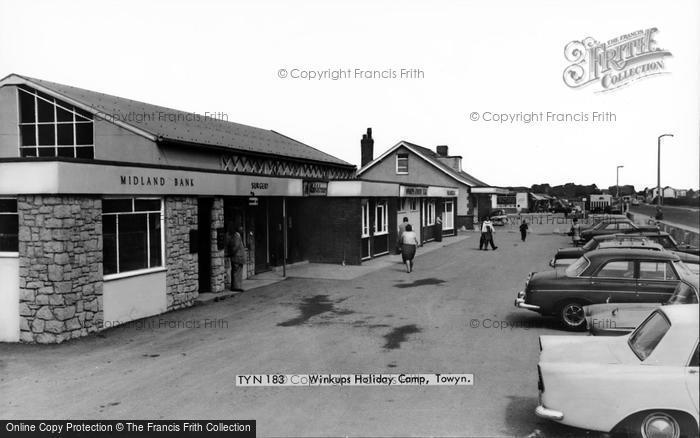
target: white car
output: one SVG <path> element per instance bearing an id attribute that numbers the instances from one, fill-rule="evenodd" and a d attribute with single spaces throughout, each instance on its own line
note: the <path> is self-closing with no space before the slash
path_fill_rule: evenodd
<path id="1" fill-rule="evenodd" d="M 622 432 L 647 438 L 665 437 L 673 438 L 698 436 L 699 401 L 698 360 L 699 305 L 693 304 L 661 307 L 651 313 L 637 329 L 627 336 L 611 337 L 579 336 L 540 336 L 540 360 L 538 366 L 540 402 L 536 410 L 537 416 L 575 427 L 606 432 Z"/>

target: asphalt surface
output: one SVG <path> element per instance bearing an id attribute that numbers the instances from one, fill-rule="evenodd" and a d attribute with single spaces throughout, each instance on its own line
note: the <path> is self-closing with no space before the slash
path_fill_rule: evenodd
<path id="1" fill-rule="evenodd" d="M 663 208 L 664 220 L 669 222 L 692 227 L 696 229 L 700 228 L 700 210 L 696 207 L 688 207 L 664 205 Z M 640 213 L 648 216 L 654 219 L 656 212 L 656 206 L 649 204 L 640 204 L 639 206 L 630 206 L 630 211 Z"/>
<path id="2" fill-rule="evenodd" d="M 537 418 L 533 412 L 538 403 L 536 366 L 539 334 L 567 334 L 555 322 L 513 307 L 514 298 L 529 271 L 544 270 L 555 248 L 568 245 L 568 237 L 550 233 L 556 226 L 534 226 L 526 244 L 521 242 L 518 234 L 501 228 L 495 236 L 498 251 L 477 251 L 478 235 L 422 256 L 419 249 L 414 272 L 408 275 L 399 263 L 352 281 L 291 279 L 228 299 L 150 318 L 61 345 L 0 345 L 0 419 L 257 419 L 258 436 L 598 436 Z M 474 386 L 392 387 L 320 387 L 246 388 L 234 386 L 237 374 L 358 373 L 473 373 Z"/>

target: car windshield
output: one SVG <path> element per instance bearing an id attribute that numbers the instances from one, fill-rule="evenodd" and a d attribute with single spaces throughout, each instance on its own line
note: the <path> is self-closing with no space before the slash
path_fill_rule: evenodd
<path id="1" fill-rule="evenodd" d="M 585 270 L 589 263 L 589 260 L 585 256 L 578 259 L 568 267 L 565 271 L 566 276 L 571 277 L 577 277 Z"/>
<path id="2" fill-rule="evenodd" d="M 646 360 L 651 354 L 670 328 L 671 324 L 661 312 L 657 310 L 638 327 L 629 337 L 628 344 L 637 357 L 642 361 Z"/>
<path id="3" fill-rule="evenodd" d="M 586 252 L 594 250 L 598 245 L 599 243 L 597 239 L 590 239 L 582 248 L 584 252 Z"/>
<path id="4" fill-rule="evenodd" d="M 666 304 L 670 305 L 681 304 L 693 304 L 698 303 L 698 297 L 694 287 L 689 284 L 684 282 L 680 282 L 676 287 L 673 294 L 669 299 Z"/>

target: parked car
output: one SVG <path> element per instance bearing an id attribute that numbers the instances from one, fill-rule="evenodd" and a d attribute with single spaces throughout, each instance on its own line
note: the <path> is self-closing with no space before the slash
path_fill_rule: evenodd
<path id="1" fill-rule="evenodd" d="M 602 249 L 587 253 L 563 271 L 555 270 L 531 273 L 526 282 L 524 289 L 517 294 L 514 306 L 537 312 L 545 316 L 557 316 L 565 328 L 581 330 L 585 328 L 586 322 L 583 307 L 587 305 L 610 302 L 640 302 L 661 303 L 668 300 L 681 278 L 679 272 L 687 270 L 677 256 L 667 251 L 651 251 L 644 249 Z"/>
<path id="2" fill-rule="evenodd" d="M 494 210 L 490 213 L 489 218 L 495 226 L 496 225 L 505 225 L 508 220 L 508 217 L 506 212 L 502 209 L 497 209 L 495 210 Z"/>
<path id="3" fill-rule="evenodd" d="M 565 267 L 572 263 L 587 252 L 600 248 L 606 247 L 604 243 L 616 241 L 619 242 L 618 247 L 629 247 L 634 246 L 634 241 L 649 241 L 661 245 L 664 249 L 672 251 L 686 264 L 700 264 L 700 259 L 698 249 L 689 245 L 678 245 L 673 238 L 668 233 L 659 231 L 630 234 L 620 234 L 597 236 L 593 238 L 581 247 L 560 248 L 550 262 L 550 266 L 555 267 Z"/>
<path id="4" fill-rule="evenodd" d="M 628 219 L 617 219 L 613 220 L 603 220 L 591 228 L 581 231 L 581 238 L 584 243 L 596 236 L 615 234 L 623 234 L 636 233 L 650 231 L 654 231 L 658 232 L 658 227 L 654 225 L 653 226 L 645 225 L 638 225 Z"/>
<path id="5" fill-rule="evenodd" d="M 633 331 L 658 305 L 654 303 L 606 303 L 592 305 L 584 307 L 588 330 L 592 335 L 615 336 L 627 334 Z M 698 290 L 698 277 L 690 272 L 686 274 L 676 287 L 674 293 L 664 305 L 695 304 L 699 303 Z"/>
<path id="6" fill-rule="evenodd" d="M 540 336 L 540 357 L 537 369 L 540 401 L 535 411 L 537 416 L 570 426 L 626 436 L 679 438 L 698 436 L 698 354 L 699 307 L 695 305 L 664 306 L 651 313 L 635 331 L 627 336 L 611 337 L 571 336 Z"/>

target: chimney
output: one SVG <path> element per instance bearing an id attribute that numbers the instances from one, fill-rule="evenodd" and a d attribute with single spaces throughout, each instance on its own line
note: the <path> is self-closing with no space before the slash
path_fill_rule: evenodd
<path id="1" fill-rule="evenodd" d="M 373 151 L 374 141 L 372 137 L 372 127 L 367 128 L 367 133 L 363 135 L 361 142 L 361 167 L 363 167 L 369 163 L 373 160 Z"/>
<path id="2" fill-rule="evenodd" d="M 462 170 L 462 156 L 450 156 L 448 153 L 449 149 L 447 145 L 440 145 L 436 147 L 436 152 L 438 161 L 442 162 L 451 168 L 459 172 L 463 171 Z"/>

